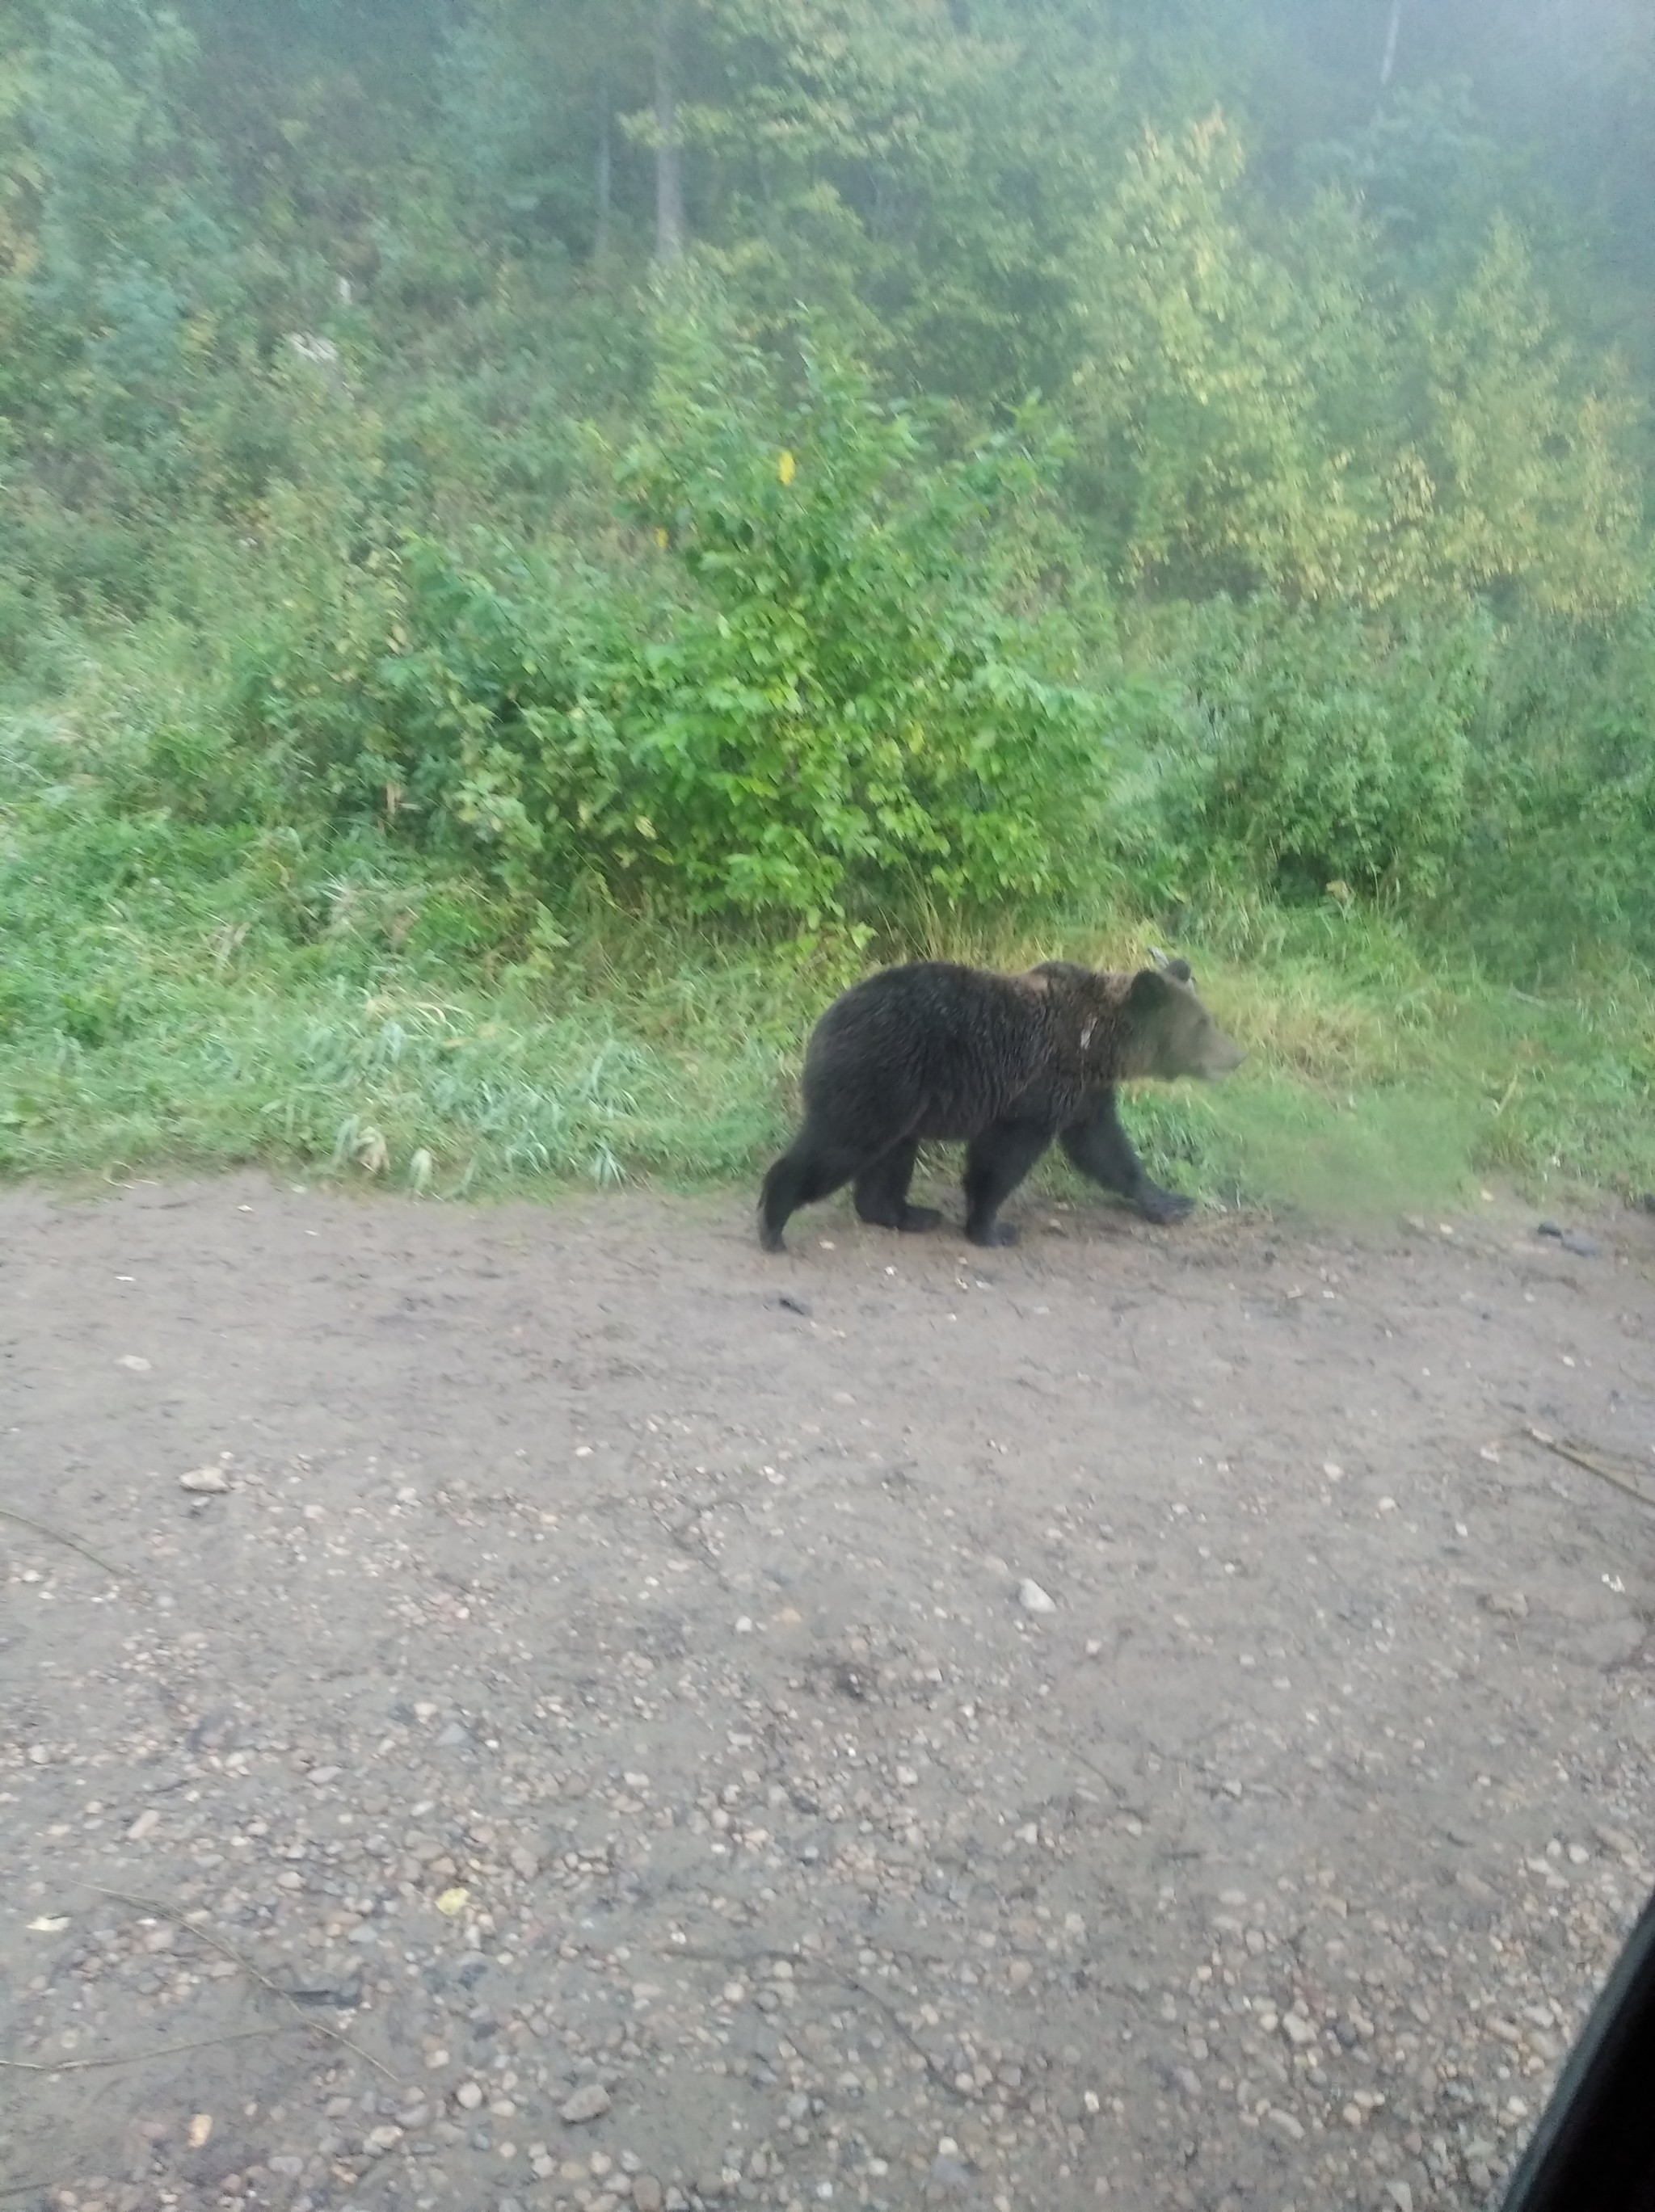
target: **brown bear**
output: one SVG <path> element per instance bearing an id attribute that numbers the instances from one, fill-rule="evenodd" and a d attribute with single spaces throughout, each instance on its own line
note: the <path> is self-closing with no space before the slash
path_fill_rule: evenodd
<path id="1" fill-rule="evenodd" d="M 767 1172 L 760 1201 L 760 1237 L 765 1249 L 780 1250 L 791 1213 L 852 1181 L 857 1213 L 867 1223 L 911 1232 L 934 1227 L 940 1214 L 908 1203 L 908 1190 L 922 1141 L 965 1141 L 966 1237 L 981 1245 L 1013 1243 L 1016 1232 L 995 1219 L 1000 1207 L 1056 1137 L 1078 1168 L 1158 1223 L 1181 1218 L 1192 1202 L 1155 1184 L 1139 1161 L 1116 1114 L 1116 1085 L 1134 1078 L 1218 1077 L 1236 1066 L 1244 1055 L 1220 1030 L 1196 993 L 1188 963 L 1156 955 L 1157 966 L 1129 975 L 1053 961 L 1013 976 L 943 962 L 920 961 L 884 969 L 846 991 L 823 1014 L 809 1041 L 803 1073 L 804 1121 L 791 1147 Z"/>

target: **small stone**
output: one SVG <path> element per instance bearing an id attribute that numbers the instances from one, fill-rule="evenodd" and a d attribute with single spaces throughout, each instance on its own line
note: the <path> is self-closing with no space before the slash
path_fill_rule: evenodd
<path id="1" fill-rule="evenodd" d="M 161 1817 L 157 1808 L 150 1808 L 139 1814 L 125 1831 L 126 1840 L 132 1841 L 143 1840 L 152 1833 L 159 1825 Z"/>
<path id="2" fill-rule="evenodd" d="M 511 1865 L 516 1872 L 525 1879 L 532 1879 L 539 1871 L 539 1858 L 538 1853 L 525 1844 L 519 1844 L 513 1847 L 509 1855 Z"/>
<path id="3" fill-rule="evenodd" d="M 934 2197 L 965 2197 L 970 2192 L 972 2179 L 970 2170 L 956 2158 L 947 2154 L 940 2154 L 932 2160 L 928 2178 L 928 2193 Z"/>
<path id="4" fill-rule="evenodd" d="M 608 2092 L 600 2083 L 593 2082 L 577 2088 L 560 2108 L 560 2116 L 567 2124 L 581 2124 L 593 2121 L 604 2116 L 611 2108 L 611 2100 Z"/>
<path id="5" fill-rule="evenodd" d="M 1281 2024 L 1282 2031 L 1289 2042 L 1298 2048 L 1304 2048 L 1317 2042 L 1317 2030 L 1313 2023 L 1298 2014 L 1289 2013 L 1283 2019 Z"/>
<path id="6" fill-rule="evenodd" d="M 1527 1618 L 1529 1608 L 1525 1595 L 1520 1591 L 1493 1591 L 1483 1595 L 1482 1603 L 1488 1613 L 1519 1621 Z"/>
<path id="7" fill-rule="evenodd" d="M 1270 2108 L 1266 2116 L 1266 2124 L 1269 2130 L 1281 2139 L 1297 2143 L 1304 2139 L 1305 2130 L 1301 2123 L 1293 2115 L 1279 2108 Z"/>
<path id="8" fill-rule="evenodd" d="M 661 2182 L 653 2175 L 640 2174 L 632 2180 L 632 2199 L 637 2212 L 663 2212 L 664 2192 Z"/>
<path id="9" fill-rule="evenodd" d="M 1414 2212 L 1414 2203 L 1412 2187 L 1405 2181 L 1391 2179 L 1384 2185 L 1387 2196 L 1397 2212 Z"/>
<path id="10" fill-rule="evenodd" d="M 465 2111 L 475 2111 L 480 2107 L 484 2100 L 484 2093 L 479 2085 L 474 2081 L 467 2081 L 460 2086 L 455 2093 L 456 2102 Z"/>
<path id="11" fill-rule="evenodd" d="M 1025 1610 L 1034 1614 L 1043 1615 L 1053 1613 L 1056 1609 L 1056 1602 L 1037 1582 L 1026 1577 L 1020 1583 L 1018 1594 L 1019 1602 Z"/>
<path id="12" fill-rule="evenodd" d="M 135 1373 L 149 1372 L 152 1363 L 142 1356 L 128 1354 L 120 1357 L 117 1364 L 124 1369 Z"/>
<path id="13" fill-rule="evenodd" d="M 186 1492 L 199 1494 L 223 1494 L 230 1490 L 231 1485 L 222 1468 L 216 1466 L 204 1466 L 182 1474 L 179 1479 L 179 1486 Z"/>

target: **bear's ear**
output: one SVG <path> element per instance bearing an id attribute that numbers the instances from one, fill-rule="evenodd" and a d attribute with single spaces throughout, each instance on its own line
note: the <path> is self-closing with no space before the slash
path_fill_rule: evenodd
<path id="1" fill-rule="evenodd" d="M 1193 981 L 1192 971 L 1188 962 L 1180 957 L 1168 957 L 1158 947 L 1150 947 L 1151 957 L 1157 969 L 1175 981 L 1190 983 Z"/>
<path id="2" fill-rule="evenodd" d="M 1167 1005 L 1171 1000 L 1173 987 L 1167 975 L 1159 969 L 1152 968 L 1139 970 L 1134 976 L 1128 994 L 1128 1004 L 1140 1018 L 1146 1018 Z"/>

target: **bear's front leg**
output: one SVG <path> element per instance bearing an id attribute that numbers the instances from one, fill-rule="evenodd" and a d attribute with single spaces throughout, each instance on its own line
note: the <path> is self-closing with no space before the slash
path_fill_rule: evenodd
<path id="1" fill-rule="evenodd" d="M 1146 1218 L 1163 1225 L 1183 1218 L 1193 1210 L 1193 1200 L 1156 1184 L 1139 1160 L 1119 1120 L 1112 1087 L 1089 1101 L 1082 1115 L 1060 1133 L 1063 1147 L 1074 1164 L 1095 1182 L 1127 1199 Z"/>
<path id="2" fill-rule="evenodd" d="M 1017 1230 L 995 1219 L 1000 1206 L 1038 1160 L 1050 1142 L 1051 1130 L 1043 1123 L 1008 1122 L 995 1123 L 969 1143 L 966 1158 L 964 1187 L 967 1208 L 965 1232 L 970 1242 L 984 1246 L 1012 1244 L 1017 1241 Z"/>

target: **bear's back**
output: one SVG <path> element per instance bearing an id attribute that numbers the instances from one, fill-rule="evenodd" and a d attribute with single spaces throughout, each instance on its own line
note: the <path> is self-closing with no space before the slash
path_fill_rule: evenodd
<path id="1" fill-rule="evenodd" d="M 861 1118 L 877 1103 L 896 1136 L 905 1132 L 935 1139 L 970 1138 L 995 1119 L 1038 1077 L 1049 1056 L 1047 993 L 1029 976 L 1010 976 L 951 962 L 918 961 L 887 968 L 849 988 L 825 1011 L 812 1036 L 805 1065 L 805 1100 L 812 1113 L 855 1106 Z"/>

